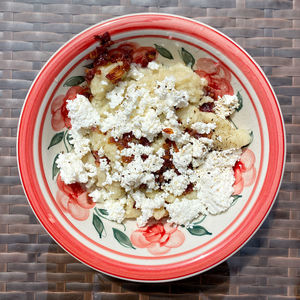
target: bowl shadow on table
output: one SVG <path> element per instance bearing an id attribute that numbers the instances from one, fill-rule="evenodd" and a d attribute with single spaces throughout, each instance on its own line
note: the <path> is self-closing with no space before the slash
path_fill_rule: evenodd
<path id="1" fill-rule="evenodd" d="M 176 297 L 184 296 L 185 300 L 199 299 L 199 295 L 203 296 L 213 294 L 228 294 L 230 285 L 230 270 L 227 262 L 224 262 L 214 268 L 204 273 L 184 279 L 172 282 L 158 283 L 140 283 L 130 282 L 109 277 L 105 275 L 99 275 L 99 277 L 105 277 L 105 280 L 110 280 L 113 284 L 121 287 L 122 292 L 138 294 L 148 296 L 146 299 L 162 299 L 172 297 Z"/>
<path id="2" fill-rule="evenodd" d="M 236 295 L 236 287 L 240 285 L 246 286 L 256 285 L 265 286 L 264 277 L 258 278 L 255 274 L 243 276 L 243 270 L 248 268 L 257 267 L 257 260 L 262 263 L 266 258 L 264 252 L 267 249 L 265 236 L 268 236 L 270 228 L 274 219 L 274 213 L 271 213 L 264 223 L 261 228 L 242 248 L 226 261 L 203 273 L 189 278 L 173 282 L 159 283 L 135 283 L 109 277 L 105 275 L 98 275 L 99 280 L 109 281 L 123 293 L 131 293 L 145 295 L 145 299 L 154 300 L 170 299 L 170 298 L 190 300 L 198 299 L 223 299 L 230 295 Z"/>

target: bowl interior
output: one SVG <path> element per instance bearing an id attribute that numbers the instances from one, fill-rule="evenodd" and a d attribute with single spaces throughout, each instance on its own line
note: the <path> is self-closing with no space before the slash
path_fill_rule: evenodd
<path id="1" fill-rule="evenodd" d="M 92 267 L 112 275 L 133 280 L 143 280 L 147 281 L 170 280 L 187 276 L 207 269 L 218 263 L 236 251 L 255 231 L 265 217 L 272 204 L 280 182 L 284 157 L 284 135 L 281 116 L 275 96 L 261 71 L 243 51 L 230 40 L 209 27 L 187 19 L 163 15 L 136 15 L 111 21 L 95 26 L 74 38 L 55 54 L 40 73 L 28 95 L 20 123 L 18 151 L 21 177 L 30 203 L 41 222 L 53 237 L 70 253 Z M 252 174 L 252 184 L 243 184 L 234 200 L 232 207 L 224 213 L 200 219 L 193 228 L 180 227 L 172 231 L 162 224 L 151 224 L 140 234 L 147 239 L 154 234 L 156 245 L 151 252 L 148 242 L 136 242 L 134 237 L 138 229 L 135 221 L 130 221 L 120 224 L 107 220 L 105 210 L 90 209 L 88 218 L 82 220 L 71 212 L 69 208 L 57 200 L 58 191 L 57 180 L 59 172 L 55 162 L 59 152 L 70 150 L 67 127 L 57 130 L 53 102 L 60 97 L 64 97 L 70 88 L 83 84 L 85 69 L 92 62 L 85 58 L 96 46 L 92 35 L 99 34 L 109 30 L 116 45 L 129 41 L 137 43 L 141 46 L 157 47 L 159 54 L 157 60 L 165 65 L 180 62 L 192 65 L 193 69 L 197 71 L 197 60 L 204 57 L 220 63 L 230 74 L 230 84 L 240 101 L 240 108 L 231 119 L 236 127 L 250 130 L 253 139 L 247 150 L 250 154 L 247 172 Z M 22 166 L 24 158 L 20 150 L 22 146 L 28 150 L 32 159 L 31 166 Z M 149 18 L 156 18 L 156 25 L 149 25 Z M 25 141 L 26 134 L 31 134 L 33 140 Z M 149 273 L 142 272 L 145 265 L 149 268 Z M 198 29 L 197 34 L 193 34 L 192 26 Z M 270 164 L 271 159 L 276 161 L 275 166 Z M 31 105 L 34 97 L 36 102 L 35 106 Z M 127 25 L 131 17 L 132 25 Z M 163 237 L 169 239 L 167 245 Z M 32 173 L 29 179 L 29 168 Z M 274 142 L 277 149 L 272 148 Z M 122 266 L 117 265 L 122 261 Z"/>

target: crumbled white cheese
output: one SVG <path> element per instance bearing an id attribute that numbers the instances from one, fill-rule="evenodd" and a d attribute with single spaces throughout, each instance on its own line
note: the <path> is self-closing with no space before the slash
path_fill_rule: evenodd
<path id="1" fill-rule="evenodd" d="M 155 209 L 165 208 L 169 213 L 171 223 L 188 225 L 201 214 L 216 214 L 224 211 L 230 207 L 233 189 L 234 177 L 232 168 L 240 156 L 241 150 L 232 149 L 221 151 L 211 151 L 213 140 L 208 138 L 200 138 L 196 139 L 187 132 L 177 116 L 176 109 L 188 106 L 190 101 L 189 91 L 176 89 L 176 79 L 172 76 L 166 76 L 162 81 L 152 81 L 155 85 L 154 90 L 147 89 L 146 84 L 138 82 L 150 72 L 156 74 L 161 66 L 155 62 L 150 62 L 147 70 L 133 63 L 126 77 L 130 80 L 120 82 L 109 92 L 105 96 L 108 110 L 102 112 L 101 116 L 87 98 L 81 95 L 77 95 L 76 99 L 67 101 L 67 107 L 72 126 L 70 143 L 75 146 L 71 153 L 60 154 L 57 163 L 61 171 L 61 178 L 67 184 L 78 182 L 86 183 L 90 197 L 108 211 L 108 219 L 121 223 L 125 217 L 125 208 L 130 196 L 135 202 L 135 208 L 140 209 L 141 215 L 137 220 L 139 226 L 144 226 L 153 215 Z M 119 159 L 123 156 L 132 158 L 131 162 L 114 161 L 108 162 L 104 148 L 98 150 L 100 161 L 99 167 L 89 163 L 83 163 L 82 159 L 90 150 L 89 128 L 98 126 L 101 131 L 116 139 L 122 138 L 123 134 L 131 132 L 138 139 L 145 137 L 152 143 L 159 135 L 176 143 L 171 146 L 170 151 L 171 159 L 175 169 L 167 169 L 163 174 L 164 182 L 158 185 L 155 173 L 165 166 L 164 156 L 166 152 L 164 148 L 157 149 L 154 145 L 146 146 L 139 144 L 135 140 L 122 150 L 116 150 L 115 158 Z M 215 113 L 223 118 L 231 115 L 238 106 L 238 98 L 226 95 L 215 101 Z M 188 118 L 187 124 L 200 134 L 208 134 L 217 127 L 215 123 L 208 123 L 198 122 L 191 124 L 193 118 Z M 114 182 L 118 182 L 121 188 L 127 192 L 127 196 L 118 200 L 112 200 L 113 192 L 108 191 Z M 195 199 L 189 199 L 182 195 L 191 183 L 193 184 L 193 194 Z M 169 204 L 165 203 L 168 197 L 177 197 L 174 202 Z M 146 194 L 138 188 L 142 185 L 147 185 Z M 213 100 L 205 96 L 200 100 L 204 103 Z M 201 82 L 203 86 L 207 85 L 206 79 L 202 78 Z M 162 192 L 156 192 L 160 187 Z"/>
<path id="2" fill-rule="evenodd" d="M 162 129 L 162 125 L 160 120 L 155 110 L 153 109 L 149 109 L 145 114 L 144 116 L 137 116 L 132 119 L 132 126 L 133 124 L 132 130 L 133 134 L 138 138 L 142 137 L 142 136 L 146 137 L 149 141 L 153 141 L 154 137 L 159 133 L 160 133 Z"/>
<path id="3" fill-rule="evenodd" d="M 96 167 L 88 163 L 84 164 L 79 156 L 75 153 L 69 152 L 71 153 L 63 153 L 59 154 L 58 158 L 56 161 L 58 168 L 60 168 L 60 174 L 62 179 L 66 184 L 70 184 L 78 182 L 83 183 L 87 183 L 88 180 L 96 175 L 97 172 Z"/>
<path id="4" fill-rule="evenodd" d="M 100 160 L 99 158 L 100 167 L 99 165 L 100 170 L 105 171 L 111 170 L 110 169 L 109 163 L 108 165 L 106 158 L 105 160 L 105 158 L 101 158 Z"/>
<path id="5" fill-rule="evenodd" d="M 185 174 L 188 166 L 193 162 L 193 166 L 195 164 L 197 159 L 199 161 L 198 166 L 202 160 L 203 161 L 207 154 L 210 147 L 206 144 L 203 143 L 203 138 L 200 139 L 190 138 L 190 143 L 187 144 L 180 148 L 178 152 L 172 151 L 173 158 L 173 162 L 176 168 L 180 173 Z"/>
<path id="6" fill-rule="evenodd" d="M 156 189 L 155 176 L 151 173 L 158 171 L 162 166 L 164 161 L 158 154 L 153 154 L 153 148 L 148 146 L 144 146 L 140 144 L 128 143 L 129 148 L 124 149 L 119 153 L 123 156 L 128 156 L 126 157 L 134 156 L 132 161 L 127 164 L 121 165 L 118 161 L 114 164 L 113 168 L 115 172 L 111 175 L 107 171 L 106 176 L 106 181 L 102 185 L 110 184 L 114 181 L 120 181 L 120 185 L 125 188 L 126 191 L 130 191 L 131 189 L 139 186 L 142 184 L 147 184 L 148 187 L 152 189 Z M 142 157 L 143 154 L 148 156 L 143 160 Z M 100 159 L 100 168 L 102 163 Z M 106 169 L 106 166 L 104 161 L 104 165 Z"/>
<path id="7" fill-rule="evenodd" d="M 121 104 L 124 99 L 124 95 L 126 84 L 127 86 L 126 82 L 122 82 L 122 81 L 116 85 L 114 89 L 106 94 L 106 97 L 109 101 L 110 99 L 109 106 L 113 109 L 117 107 L 117 106 Z"/>
<path id="8" fill-rule="evenodd" d="M 192 144 L 189 143 L 181 148 L 180 149 L 178 152 L 172 152 L 173 156 L 173 161 L 174 165 L 179 172 L 181 173 L 185 173 L 186 170 L 189 165 L 192 161 L 192 148 L 193 148 Z"/>
<path id="9" fill-rule="evenodd" d="M 128 144 L 129 148 L 125 148 L 121 151 L 121 155 L 123 156 L 127 156 L 136 155 L 140 156 L 143 154 L 149 155 L 153 153 L 153 148 L 148 146 L 145 146 L 141 144 L 130 143 Z"/>
<path id="10" fill-rule="evenodd" d="M 121 223 L 124 219 L 125 215 L 125 211 L 124 206 L 126 203 L 126 198 L 122 198 L 119 200 L 106 200 L 104 203 L 104 208 L 107 210 L 108 214 L 107 218 L 118 223 Z"/>
<path id="11" fill-rule="evenodd" d="M 174 176 L 175 178 L 176 174 L 174 170 L 175 169 L 169 169 L 171 170 L 166 170 L 163 174 L 164 178 L 166 181 L 171 180 Z"/>
<path id="12" fill-rule="evenodd" d="M 180 196 L 185 191 L 187 187 L 190 182 L 188 176 L 186 175 L 176 175 L 174 176 L 173 176 L 170 182 L 166 184 L 164 184 L 164 190 L 165 190 L 172 194 L 176 196 Z"/>
<path id="13" fill-rule="evenodd" d="M 160 170 L 163 165 L 164 161 L 162 158 L 157 155 L 149 155 L 147 159 L 144 161 L 143 165 L 144 169 L 148 171 L 149 172 L 155 172 L 159 170 Z"/>
<path id="14" fill-rule="evenodd" d="M 134 200 L 135 200 L 135 204 L 136 208 L 140 208 L 141 210 L 142 215 L 136 219 L 139 227 L 145 226 L 149 218 L 153 216 L 153 211 L 154 209 L 158 209 L 164 206 L 165 200 L 165 198 L 169 195 L 166 193 L 162 193 L 155 195 L 154 199 L 146 197 L 146 195 L 140 191 L 137 191 L 131 194 L 131 195 Z"/>
<path id="15" fill-rule="evenodd" d="M 193 124 L 192 124 L 191 128 L 195 130 L 200 134 L 209 134 L 211 131 L 212 130 L 216 128 L 216 124 L 214 123 L 209 123 L 197 122 Z"/>
<path id="16" fill-rule="evenodd" d="M 238 106 L 239 106 L 238 99 L 236 95 L 230 96 L 232 95 L 225 95 L 222 97 L 218 97 L 218 100 L 213 103 L 215 103 L 214 110 L 217 115 L 224 119 L 233 113 Z"/>
<path id="17" fill-rule="evenodd" d="M 148 68 L 152 70 L 158 70 L 160 66 L 159 64 L 154 61 L 152 61 L 148 63 Z"/>
<path id="18" fill-rule="evenodd" d="M 191 200 L 186 198 L 178 199 L 177 197 L 173 203 L 169 204 L 165 204 L 165 209 L 169 212 L 170 220 L 167 222 L 174 223 L 188 226 L 191 222 L 193 220 L 199 216 L 201 214 L 206 214 L 206 212 L 205 208 L 201 202 L 197 199 L 193 199 Z"/>
<path id="19" fill-rule="evenodd" d="M 100 147 L 98 151 L 98 153 L 99 157 L 103 157 L 105 154 L 105 153 L 102 147 Z"/>
<path id="20" fill-rule="evenodd" d="M 194 175 L 194 187 L 197 192 L 198 199 L 202 202 L 208 213 L 216 214 L 226 210 L 230 207 L 232 201 L 231 196 L 233 192 L 233 185 L 235 180 L 234 176 L 233 167 L 235 163 L 239 158 L 242 150 L 230 149 L 229 150 L 215 151 L 208 153 L 207 157 L 201 168 L 196 169 Z"/>
<path id="21" fill-rule="evenodd" d="M 148 187 L 153 189 L 155 186 L 155 179 L 154 174 L 145 169 L 144 165 L 144 161 L 139 157 L 136 157 L 135 159 L 124 167 L 121 173 L 121 180 L 120 185 L 125 188 L 125 191 L 129 191 L 133 188 L 135 188 L 142 184 L 147 184 Z"/>
<path id="22" fill-rule="evenodd" d="M 111 198 L 112 192 L 108 191 L 107 191 L 103 188 L 101 189 L 96 189 L 89 193 L 89 197 L 91 197 L 93 202 L 102 202 Z"/>
<path id="23" fill-rule="evenodd" d="M 82 128 L 89 128 L 95 126 L 100 125 L 100 117 L 97 111 L 86 97 L 82 95 L 77 95 L 77 97 L 73 100 L 67 100 L 67 102 L 68 116 L 71 120 L 72 127 L 74 130 L 78 130 Z"/>
<path id="24" fill-rule="evenodd" d="M 133 64 L 132 63 L 130 69 L 128 73 L 128 77 L 133 79 L 135 80 L 139 80 L 144 77 L 144 75 L 141 71 L 140 73 L 140 67 L 137 66 L 139 65 Z"/>
<path id="25" fill-rule="evenodd" d="M 206 159 L 205 164 L 206 166 L 210 166 L 212 168 L 224 168 L 228 167 L 232 168 L 235 164 L 236 162 L 239 158 L 241 154 L 241 150 L 239 149 L 229 149 L 225 150 L 219 151 L 214 151 L 210 152 Z"/>
<path id="26" fill-rule="evenodd" d="M 90 140 L 83 135 L 80 129 L 78 130 L 74 130 L 74 128 L 73 128 L 69 131 L 70 137 L 71 135 L 70 144 L 73 144 L 74 148 L 74 152 L 80 157 L 82 157 L 87 153 L 90 151 Z"/>
<path id="27" fill-rule="evenodd" d="M 175 83 L 176 81 L 174 77 L 166 77 L 163 81 L 159 82 L 157 82 L 157 88 L 155 89 L 155 93 L 160 99 L 164 100 L 163 104 L 167 105 L 169 107 L 174 107 L 181 108 L 187 106 L 189 102 L 189 95 L 187 91 L 177 90 L 175 88 Z"/>

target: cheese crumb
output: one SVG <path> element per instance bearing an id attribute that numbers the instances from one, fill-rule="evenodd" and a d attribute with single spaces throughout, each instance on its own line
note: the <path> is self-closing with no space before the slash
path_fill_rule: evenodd
<path id="1" fill-rule="evenodd" d="M 148 63 L 148 68 L 152 70 L 158 70 L 159 68 L 159 64 L 154 61 L 152 61 Z"/>
<path id="2" fill-rule="evenodd" d="M 56 161 L 58 168 L 60 168 L 60 174 L 62 179 L 66 184 L 70 184 L 78 182 L 83 183 L 87 183 L 90 177 L 91 178 L 97 175 L 97 171 L 96 167 L 88 163 L 84 164 L 79 156 L 74 153 L 60 153 Z"/>
<path id="3" fill-rule="evenodd" d="M 186 198 L 180 199 L 176 198 L 174 202 L 170 204 L 164 204 L 168 212 L 169 212 L 170 220 L 167 222 L 174 223 L 188 226 L 192 220 L 196 219 L 200 214 L 206 214 L 206 212 L 205 208 L 199 199 L 195 199 L 191 200 Z"/>
<path id="4" fill-rule="evenodd" d="M 225 95 L 222 97 L 218 97 L 218 100 L 213 103 L 215 103 L 214 110 L 217 115 L 224 119 L 234 113 L 235 109 L 239 106 L 238 99 L 236 95 L 230 96 L 232 95 Z"/>
<path id="5" fill-rule="evenodd" d="M 106 200 L 109 200 L 113 192 L 107 191 L 103 188 L 101 189 L 96 189 L 92 191 L 94 192 L 89 193 L 89 197 L 91 197 L 93 202 L 97 202 L 98 203 L 102 202 Z"/>
<path id="6" fill-rule="evenodd" d="M 117 221 L 115 222 L 120 223 L 124 220 L 125 215 L 125 211 L 124 206 L 126 203 L 126 198 L 123 198 L 119 200 L 106 200 L 104 203 L 104 208 L 107 210 L 108 214 L 107 218 L 108 218 L 113 221 Z"/>
<path id="7" fill-rule="evenodd" d="M 78 130 L 82 128 L 89 128 L 95 126 L 100 125 L 100 117 L 97 111 L 86 97 L 82 95 L 77 95 L 77 97 L 73 100 L 67 100 L 67 103 L 68 115 L 71 120 L 72 127 L 74 130 Z"/>
<path id="8" fill-rule="evenodd" d="M 214 123 L 209 123 L 197 122 L 193 124 L 192 124 L 191 128 L 195 130 L 200 134 L 209 134 L 211 131 L 212 130 L 216 128 L 216 124 Z"/>
<path id="9" fill-rule="evenodd" d="M 134 200 L 135 200 L 135 204 L 136 208 L 140 208 L 142 213 L 142 215 L 141 216 L 137 218 L 137 223 L 139 227 L 145 226 L 149 218 L 153 217 L 153 211 L 154 209 L 158 209 L 164 206 L 165 200 L 165 198 L 169 195 L 166 193 L 162 193 L 155 195 L 154 199 L 146 197 L 146 195 L 140 191 L 137 191 L 131 194 L 131 195 Z"/>

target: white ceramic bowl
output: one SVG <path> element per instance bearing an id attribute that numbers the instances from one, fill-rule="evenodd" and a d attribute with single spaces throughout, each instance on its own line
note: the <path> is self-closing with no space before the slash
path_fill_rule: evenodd
<path id="1" fill-rule="evenodd" d="M 229 38 L 212 28 L 196 21 L 178 16 L 151 13 L 131 15 L 111 19 L 91 27 L 76 36 L 62 47 L 53 55 L 40 72 L 32 85 L 25 102 L 20 120 L 17 145 L 19 169 L 24 189 L 30 204 L 40 222 L 54 239 L 67 251 L 82 262 L 95 269 L 110 275 L 130 280 L 151 282 L 176 280 L 202 272 L 220 263 L 239 249 L 256 231 L 269 212 L 278 191 L 283 171 L 285 155 L 285 140 L 283 122 L 277 99 L 268 81 L 260 68 L 247 53 Z M 235 197 L 234 205 L 226 212 L 220 215 L 207 217 L 191 230 L 181 227 L 175 228 L 159 223 L 139 230 L 134 221 L 128 221 L 123 225 L 106 220 L 106 213 L 80 204 L 76 191 L 71 190 L 61 183 L 57 174 L 58 170 L 54 162 L 58 153 L 69 147 L 64 119 L 61 113 L 61 102 L 67 92 L 74 92 L 74 85 L 79 86 L 83 79 L 85 66 L 90 62 L 85 60 L 86 55 L 97 46 L 93 36 L 109 31 L 113 40 L 120 44 L 126 41 L 135 42 L 142 46 L 159 46 L 158 61 L 163 63 L 171 60 L 189 62 L 196 71 L 198 58 L 207 58 L 212 68 L 216 62 L 221 67 L 215 75 L 205 74 L 223 88 L 228 89 L 239 95 L 242 107 L 234 116 L 233 121 L 239 127 L 251 129 L 253 133 L 253 140 L 243 157 L 243 167 L 237 171 L 236 193 L 241 197 Z"/>

